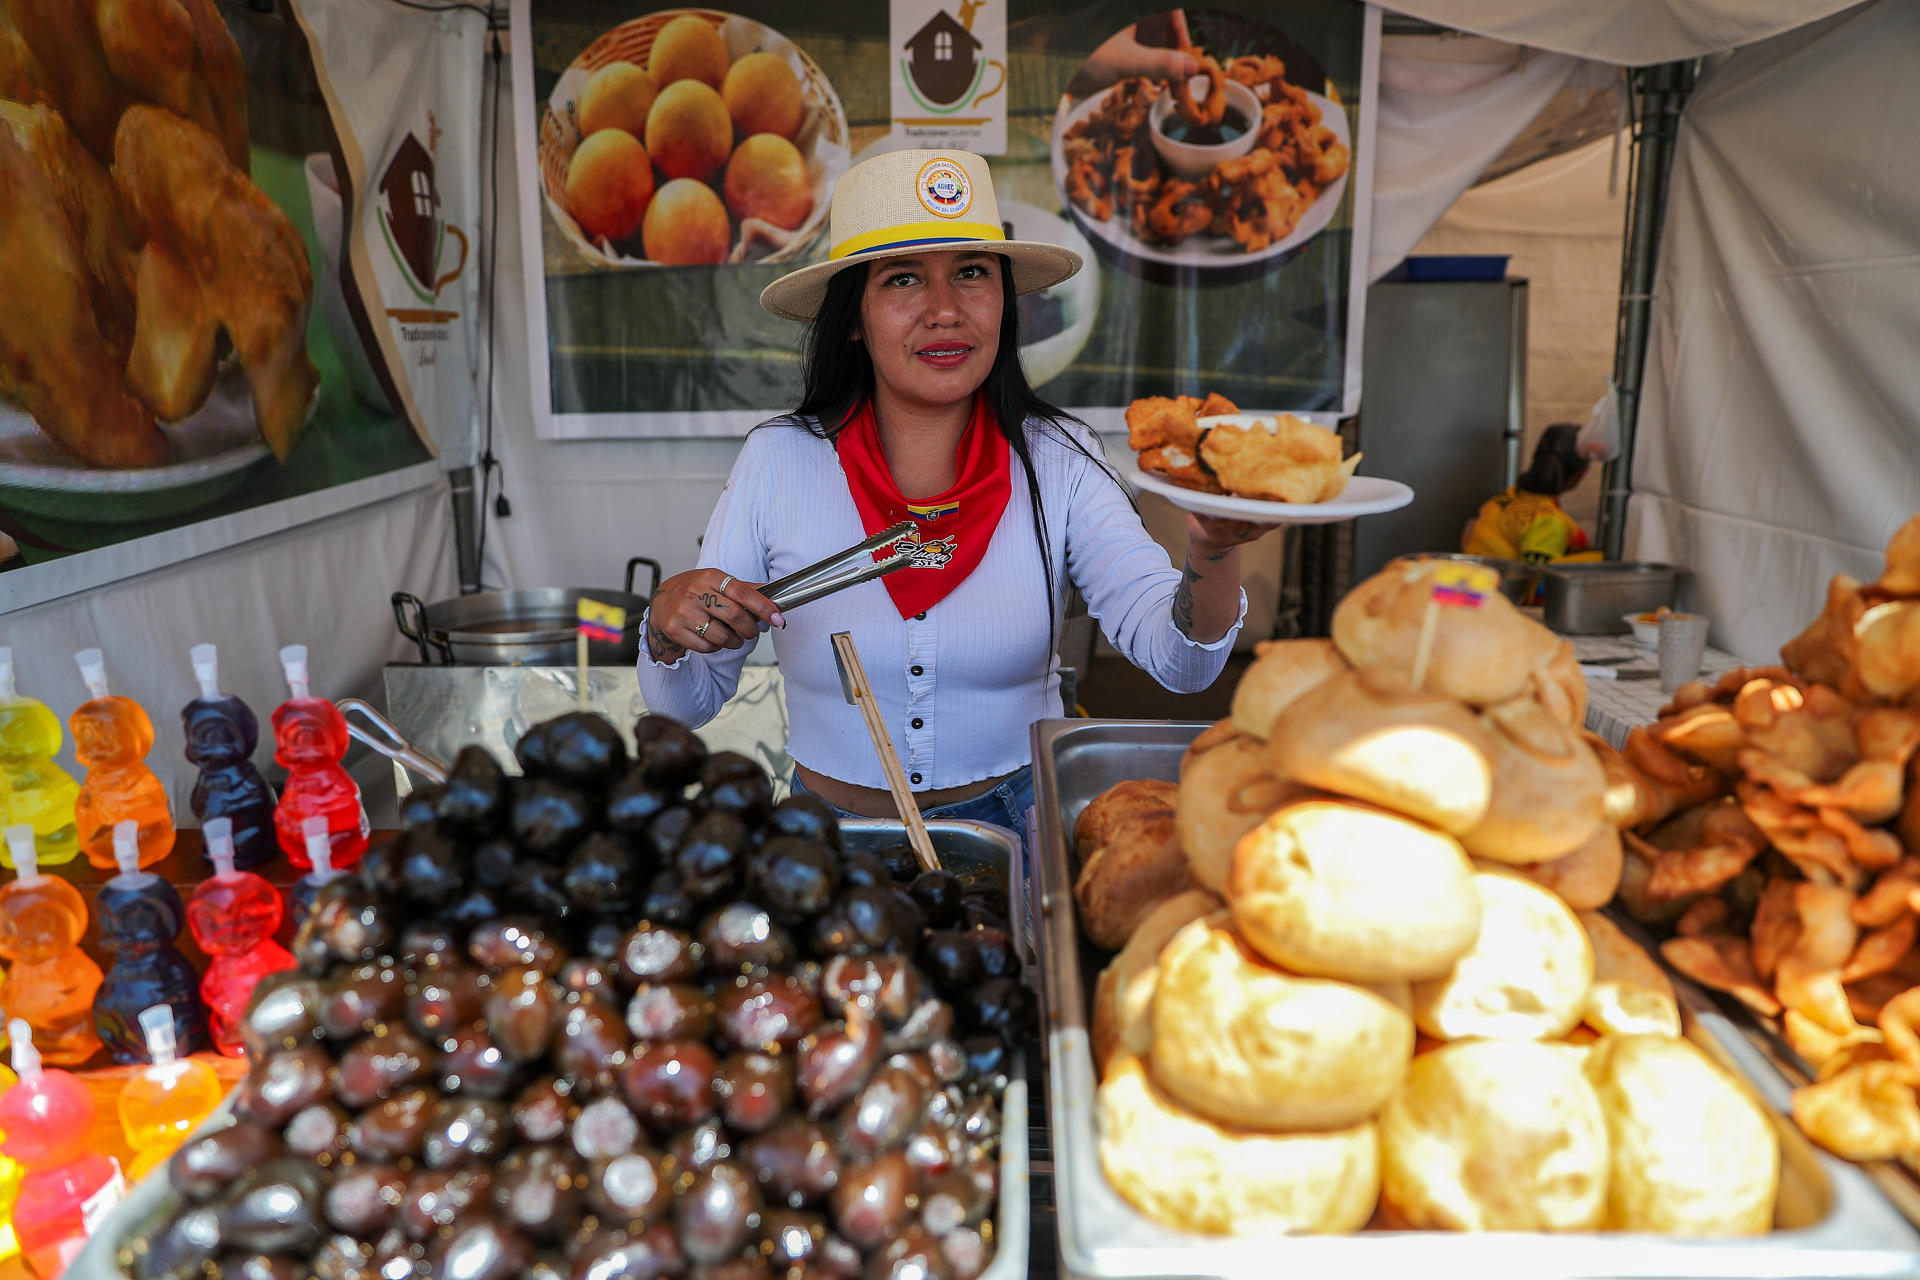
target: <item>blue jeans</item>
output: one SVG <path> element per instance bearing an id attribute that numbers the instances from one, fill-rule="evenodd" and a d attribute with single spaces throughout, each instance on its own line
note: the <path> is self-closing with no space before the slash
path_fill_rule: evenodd
<path id="1" fill-rule="evenodd" d="M 1034 786 L 1031 766 L 1026 765 L 986 792 L 967 800 L 923 810 L 922 814 L 925 819 L 955 819 L 977 821 L 999 825 L 1011 831 L 1024 845 L 1026 833 L 1026 813 L 1034 805 Z M 841 819 L 858 819 L 863 817 L 823 801 Z M 811 795 L 796 772 L 790 785 L 794 793 Z"/>

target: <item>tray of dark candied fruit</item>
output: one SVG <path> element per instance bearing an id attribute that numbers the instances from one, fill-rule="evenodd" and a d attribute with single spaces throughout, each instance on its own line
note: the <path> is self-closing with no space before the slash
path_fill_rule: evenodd
<path id="1" fill-rule="evenodd" d="M 973 873 L 922 872 L 871 824 L 845 842 L 828 809 L 804 795 L 774 803 L 769 778 L 748 758 L 708 750 L 682 725 L 650 715 L 636 725 L 634 753 L 607 721 L 581 712 L 535 726 L 518 742 L 519 778 L 478 747 L 461 751 L 446 781 L 403 802 L 404 832 L 323 890 L 293 943 L 298 966 L 261 983 L 243 1027 L 252 1069 L 216 1116 L 103 1223 L 68 1273 L 77 1280 L 319 1277 L 323 1280 L 616 1280 L 681 1275 L 730 1280 L 769 1276 L 1007 1278 L 1027 1273 L 1026 1094 L 1012 1046 L 1033 1031 L 1036 1010 L 1007 933 L 1004 875 L 1011 834 L 975 823 L 931 823 L 936 849 Z"/>

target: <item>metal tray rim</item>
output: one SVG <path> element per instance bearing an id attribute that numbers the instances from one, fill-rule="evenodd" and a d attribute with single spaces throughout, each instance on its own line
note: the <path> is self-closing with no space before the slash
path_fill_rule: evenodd
<path id="1" fill-rule="evenodd" d="M 1092 1280 L 1161 1276 L 1266 1278 L 1282 1268 L 1309 1274 L 1359 1265 L 1383 1275 L 1388 1267 L 1419 1273 L 1585 1278 L 1614 1277 L 1920 1277 L 1920 1235 L 1879 1192 L 1865 1172 L 1816 1148 L 1814 1154 L 1833 1191 L 1833 1206 L 1817 1226 L 1745 1239 L 1689 1240 L 1625 1233 L 1477 1233 L 1371 1231 L 1349 1236 L 1209 1237 L 1159 1227 L 1126 1204 L 1104 1181 L 1092 1130 L 1095 1077 L 1085 1015 L 1077 923 L 1066 859 L 1070 835 L 1058 802 L 1057 745 L 1077 737 L 1111 737 L 1114 729 L 1146 727 L 1191 737 L 1206 725 L 1187 722 L 1049 719 L 1032 726 L 1039 847 L 1030 853 L 1039 898 L 1058 1241 L 1067 1273 Z M 1780 1111 L 1789 1085 L 1748 1039 L 1711 1008 L 1695 1015 L 1772 1109 Z M 1128 1236 L 1159 1237 L 1150 1246 L 1115 1245 L 1100 1227 L 1123 1225 Z"/>

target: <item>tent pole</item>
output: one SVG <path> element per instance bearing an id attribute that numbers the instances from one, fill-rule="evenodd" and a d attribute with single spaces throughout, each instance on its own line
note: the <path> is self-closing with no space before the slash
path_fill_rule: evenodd
<path id="1" fill-rule="evenodd" d="M 1623 555 L 1637 420 L 1650 327 L 1652 299 L 1659 244 L 1680 117 L 1695 77 L 1696 63 L 1689 61 L 1663 64 L 1633 72 L 1634 91 L 1640 99 L 1635 121 L 1626 235 L 1614 367 L 1620 430 L 1620 453 L 1603 467 L 1599 539 L 1605 557 L 1617 560 Z"/>
<path id="2" fill-rule="evenodd" d="M 451 469 L 448 473 L 453 520 L 457 570 L 461 593 L 470 594 L 481 590 L 481 569 L 478 560 L 474 483 L 475 471 L 470 465 Z"/>

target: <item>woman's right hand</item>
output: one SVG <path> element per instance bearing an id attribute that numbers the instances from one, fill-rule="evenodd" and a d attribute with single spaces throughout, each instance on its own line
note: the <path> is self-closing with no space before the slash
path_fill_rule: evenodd
<path id="1" fill-rule="evenodd" d="M 723 649 L 738 649 L 758 635 L 760 622 L 780 628 L 785 620 L 757 587 L 715 568 L 700 568 L 670 577 L 661 584 L 650 601 L 645 639 L 652 661 L 669 666 L 689 651 L 708 655 Z"/>

